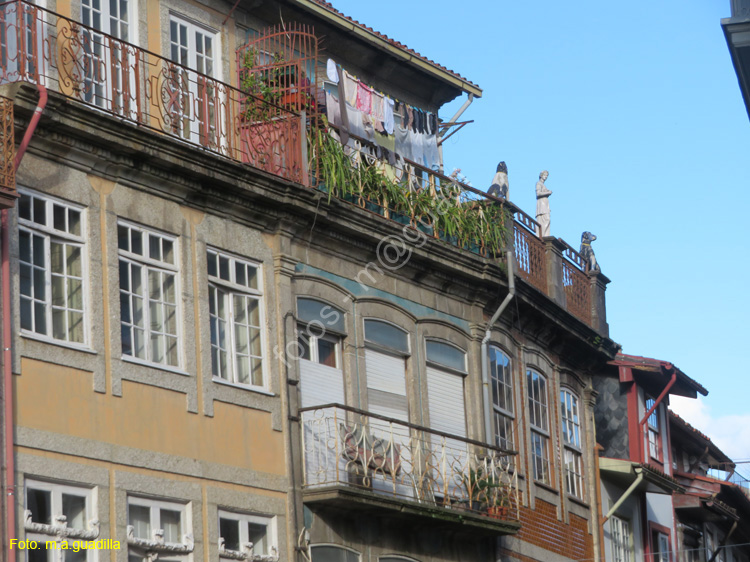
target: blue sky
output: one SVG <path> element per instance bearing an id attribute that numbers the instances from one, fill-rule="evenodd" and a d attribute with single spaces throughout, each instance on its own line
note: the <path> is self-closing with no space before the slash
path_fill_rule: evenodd
<path id="1" fill-rule="evenodd" d="M 530 214 L 535 214 L 534 187 L 541 169 L 550 171 L 552 233 L 578 248 L 582 230 L 590 230 L 599 237 L 593 246 L 604 273 L 613 280 L 606 293 L 611 337 L 623 346 L 623 352 L 671 361 L 711 391 L 703 401 L 681 401 L 673 407 L 737 459 L 750 459 L 750 393 L 744 382 L 749 371 L 742 350 L 747 348 L 750 299 L 745 291 L 750 270 L 743 245 L 750 204 L 750 126 L 719 19 L 730 16 L 730 0 L 635 0 L 629 3 L 537 1 L 533 2 L 481 1 L 459 6 L 448 0 L 426 2 L 333 0 L 334 7 L 477 83 L 484 91 L 461 118 L 475 120 L 445 144 L 446 171 L 458 167 L 476 188 L 487 189 L 498 161 L 505 160 L 509 169 L 510 199 Z M 449 119 L 463 100 L 457 100 L 441 110 L 441 118 Z"/>

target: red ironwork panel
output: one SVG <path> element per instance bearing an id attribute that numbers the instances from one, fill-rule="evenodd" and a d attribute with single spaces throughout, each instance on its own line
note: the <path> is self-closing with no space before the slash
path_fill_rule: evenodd
<path id="1" fill-rule="evenodd" d="M 15 167 L 14 163 L 15 155 L 14 126 L 13 101 L 4 97 L 0 97 L 0 208 L 7 208 L 12 207 L 17 196 L 15 181 Z"/>
<path id="2" fill-rule="evenodd" d="M 515 253 L 519 276 L 536 288 L 546 294 L 547 287 L 546 276 L 546 267 L 545 250 L 543 242 L 533 233 L 516 221 L 514 221 L 514 231 Z"/>
<path id="3" fill-rule="evenodd" d="M 563 259 L 562 265 L 563 281 L 563 285 L 566 297 L 566 306 L 569 312 L 587 324 L 591 324 L 591 310 L 590 287 L 589 278 L 568 259 Z"/>
<path id="4" fill-rule="evenodd" d="M 0 83 L 20 82 L 39 83 L 70 98 L 131 123 L 152 129 L 203 149 L 299 183 L 305 183 L 301 136 L 302 123 L 296 109 L 273 104 L 268 100 L 249 94 L 188 67 L 87 26 L 22 1 L 17 0 L 0 4 Z M 255 114 L 248 116 L 248 108 L 254 108 Z"/>

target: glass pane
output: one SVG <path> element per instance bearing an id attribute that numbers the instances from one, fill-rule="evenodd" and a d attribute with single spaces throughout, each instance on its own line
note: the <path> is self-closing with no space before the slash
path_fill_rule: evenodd
<path id="1" fill-rule="evenodd" d="M 27 509 L 31 512 L 32 518 L 32 522 L 44 524 L 52 524 L 51 503 L 51 492 L 47 491 L 32 489 L 27 489 Z"/>
<path id="2" fill-rule="evenodd" d="M 462 371 L 466 371 L 465 358 L 465 353 L 462 351 L 450 345 L 441 342 L 431 341 L 426 341 L 427 360 L 458 370 Z"/>
<path id="3" fill-rule="evenodd" d="M 240 262 L 235 262 L 235 282 L 240 285 L 247 286 L 246 265 Z"/>
<path id="4" fill-rule="evenodd" d="M 148 270 L 149 297 L 154 300 L 162 300 L 161 292 L 161 276 L 160 272 L 153 270 Z"/>
<path id="5" fill-rule="evenodd" d="M 52 309 L 52 328 L 53 332 L 52 335 L 55 339 L 59 339 L 63 340 L 67 339 L 66 336 L 65 315 L 65 311 L 61 309 Z"/>
<path id="6" fill-rule="evenodd" d="M 51 294 L 52 301 L 53 306 L 63 306 L 66 304 L 65 291 L 65 279 L 62 277 L 53 275 L 51 278 L 51 283 L 52 295 Z"/>
<path id="7" fill-rule="evenodd" d="M 161 261 L 161 239 L 157 236 L 151 235 L 147 238 L 149 238 L 149 257 L 152 259 Z"/>
<path id="8" fill-rule="evenodd" d="M 53 273 L 64 274 L 64 245 L 54 242 L 50 242 L 50 264 L 51 272 Z"/>
<path id="9" fill-rule="evenodd" d="M 66 525 L 70 528 L 81 529 L 85 529 L 86 503 L 85 497 L 67 494 L 62 494 L 62 510 L 67 519 Z"/>
<path id="10" fill-rule="evenodd" d="M 334 342 L 323 339 L 318 339 L 318 363 L 334 368 L 337 366 L 336 361 L 336 343 Z"/>
<path id="11" fill-rule="evenodd" d="M 151 535 L 150 514 L 150 508 L 145 506 L 129 505 L 128 510 L 128 524 L 134 526 L 134 535 L 136 538 L 149 539 L 154 539 Z"/>
<path id="12" fill-rule="evenodd" d="M 174 244 L 171 240 L 162 239 L 162 260 L 167 263 L 172 264 L 174 263 Z"/>
<path id="13" fill-rule="evenodd" d="M 264 386 L 262 366 L 262 360 L 258 358 L 251 358 L 252 370 L 252 384 L 256 386 Z"/>
<path id="14" fill-rule="evenodd" d="M 365 320 L 365 334 L 367 341 L 402 352 L 409 352 L 408 334 L 404 331 L 390 324 L 377 320 Z"/>
<path id="15" fill-rule="evenodd" d="M 181 514 L 179 511 L 160 509 L 160 521 L 161 527 L 164 531 L 164 540 L 168 543 L 182 543 L 181 528 L 180 522 Z"/>
<path id="16" fill-rule="evenodd" d="M 222 518 L 220 518 L 220 535 L 224 540 L 224 548 L 228 550 L 240 551 L 239 521 Z"/>
<path id="17" fill-rule="evenodd" d="M 219 276 L 222 280 L 230 281 L 230 272 L 229 265 L 230 267 L 229 259 L 223 256 L 219 256 Z"/>
<path id="18" fill-rule="evenodd" d="M 123 355 L 134 355 L 132 347 L 131 329 L 129 326 L 121 325 L 121 335 L 122 351 Z"/>
<path id="19" fill-rule="evenodd" d="M 166 274 L 162 274 L 163 280 L 163 300 L 168 303 L 172 304 L 176 304 L 175 285 L 175 275 Z"/>
<path id="20" fill-rule="evenodd" d="M 30 549 L 26 551 L 28 555 L 28 562 L 49 562 L 48 554 L 45 542 L 39 541 L 38 548 L 34 549 Z"/>
<path id="21" fill-rule="evenodd" d="M 83 306 L 83 298 L 82 281 L 74 278 L 70 278 L 67 280 L 68 296 L 68 307 L 78 310 L 82 310 Z"/>
<path id="22" fill-rule="evenodd" d="M 327 330 L 333 330 L 340 333 L 346 333 L 344 313 L 328 304 L 320 301 L 304 298 L 297 298 L 297 314 L 300 322 L 307 324 L 311 322 L 315 322 L 315 333 L 319 333 L 320 325 Z"/>
<path id="23" fill-rule="evenodd" d="M 250 384 L 250 361 L 249 357 L 245 356 L 237 356 L 236 360 L 237 364 L 237 383 L 244 384 Z"/>
<path id="24" fill-rule="evenodd" d="M 130 230 L 130 251 L 135 254 L 143 255 L 143 249 L 142 232 L 135 230 Z"/>
<path id="25" fill-rule="evenodd" d="M 71 276 L 82 277 L 81 258 L 81 248 L 77 246 L 66 245 L 66 260 L 67 274 Z"/>
<path id="26" fill-rule="evenodd" d="M 68 212 L 68 232 L 79 237 L 81 233 L 81 228 L 80 224 L 81 220 L 81 213 L 75 210 L 69 209 Z"/>
<path id="27" fill-rule="evenodd" d="M 83 314 L 75 311 L 68 311 L 68 340 L 81 343 L 83 342 Z"/>
<path id="28" fill-rule="evenodd" d="M 151 341 L 151 361 L 158 363 L 163 363 L 165 356 L 165 346 L 164 337 L 157 334 L 152 334 L 150 339 Z"/>
<path id="29" fill-rule="evenodd" d="M 44 239 L 40 236 L 34 235 L 32 240 L 33 252 L 33 264 L 40 267 L 45 267 L 45 257 L 44 253 L 45 249 Z"/>
<path id="30" fill-rule="evenodd" d="M 19 213 L 19 217 L 27 220 L 31 220 L 31 209 L 32 199 L 29 195 L 23 194 L 20 197 L 18 204 Z"/>
<path id="31" fill-rule="evenodd" d="M 36 198 L 33 198 L 33 221 L 37 223 L 42 225 L 46 224 L 46 205 L 44 200 Z"/>
<path id="32" fill-rule="evenodd" d="M 31 330 L 33 329 L 32 312 L 32 303 L 29 299 L 21 298 L 20 306 L 21 310 L 21 325 L 22 329 Z"/>
<path id="33" fill-rule="evenodd" d="M 248 522 L 248 540 L 254 544 L 254 554 L 259 554 L 263 555 L 267 554 L 266 549 L 266 526 L 259 524 Z"/>
<path id="34" fill-rule="evenodd" d="M 207 252 L 207 257 L 208 275 L 216 277 L 217 273 L 217 263 L 216 265 L 217 256 L 214 252 Z"/>
<path id="35" fill-rule="evenodd" d="M 28 232 L 24 231 L 20 231 L 19 236 L 19 255 L 21 260 L 27 263 L 31 263 L 31 236 Z"/>
<path id="36" fill-rule="evenodd" d="M 298 338 L 298 350 L 301 359 L 311 360 L 310 349 L 310 341 L 309 337 L 302 332 Z"/>
<path id="37" fill-rule="evenodd" d="M 34 318 L 35 332 L 43 334 L 47 334 L 47 324 L 46 319 L 45 308 L 43 304 L 35 301 L 34 306 Z"/>
<path id="38" fill-rule="evenodd" d="M 145 346 L 146 339 L 145 330 L 134 328 L 132 332 L 133 336 L 133 346 L 134 356 L 140 358 L 145 359 L 146 355 Z"/>
<path id="39" fill-rule="evenodd" d="M 65 232 L 67 231 L 66 224 L 66 209 L 59 205 L 53 203 L 53 225 L 54 229 L 59 230 Z"/>
<path id="40" fill-rule="evenodd" d="M 125 251 L 129 251 L 129 230 L 126 226 L 122 225 L 118 225 L 118 248 Z"/>

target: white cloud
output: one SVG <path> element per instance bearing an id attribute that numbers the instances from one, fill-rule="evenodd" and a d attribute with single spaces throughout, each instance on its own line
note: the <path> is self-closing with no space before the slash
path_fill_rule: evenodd
<path id="1" fill-rule="evenodd" d="M 670 408 L 696 429 L 706 435 L 725 453 L 734 460 L 745 460 L 750 459 L 750 414 L 740 415 L 715 415 L 710 407 L 701 398 L 692 399 L 675 396 L 670 396 Z"/>

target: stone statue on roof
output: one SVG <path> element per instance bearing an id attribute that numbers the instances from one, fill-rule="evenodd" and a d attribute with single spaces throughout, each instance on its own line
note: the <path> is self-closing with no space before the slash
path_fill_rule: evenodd
<path id="1" fill-rule="evenodd" d="M 553 192 L 546 187 L 545 183 L 550 173 L 545 170 L 539 174 L 539 180 L 536 185 L 536 195 L 537 201 L 536 220 L 539 224 L 539 237 L 545 237 L 550 236 L 550 215 L 549 198 Z"/>

